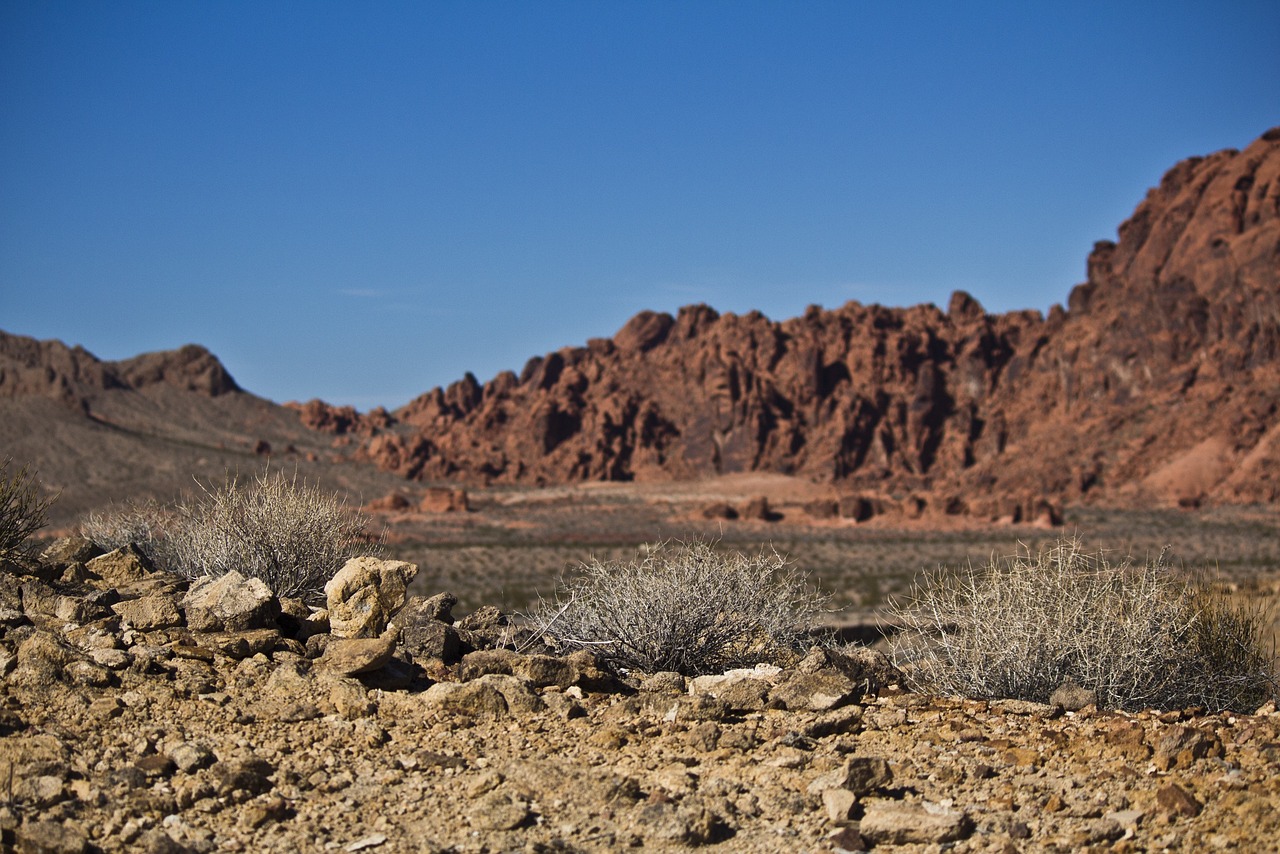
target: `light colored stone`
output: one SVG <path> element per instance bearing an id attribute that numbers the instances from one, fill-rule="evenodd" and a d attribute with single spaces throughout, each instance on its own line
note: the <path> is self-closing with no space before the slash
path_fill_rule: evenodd
<path id="1" fill-rule="evenodd" d="M 327 645 L 324 653 L 318 662 L 321 667 L 348 676 L 371 672 L 385 667 L 394 656 L 398 632 L 394 630 L 390 630 L 375 638 L 333 638 Z"/>
<path id="2" fill-rule="evenodd" d="M 966 813 L 937 808 L 924 804 L 877 800 L 866 804 L 864 815 L 859 825 L 860 835 L 874 846 L 885 845 L 927 844 L 952 842 L 965 838 L 972 832 L 973 824 Z"/>
<path id="3" fill-rule="evenodd" d="M 172 598 L 163 594 L 153 594 L 139 598 L 115 603 L 111 608 L 130 627 L 144 631 L 179 626 L 183 621 L 182 615 Z"/>
<path id="4" fill-rule="evenodd" d="M 143 579 L 155 571 L 149 561 L 134 545 L 130 544 L 88 561 L 85 565 L 87 570 L 108 586 L 118 587 Z"/>
<path id="5" fill-rule="evenodd" d="M 823 803 L 828 819 L 833 822 L 841 822 L 849 820 L 857 803 L 857 795 L 846 789 L 835 788 L 823 790 L 822 795 Z"/>
<path id="6" fill-rule="evenodd" d="M 690 694 L 709 694 L 716 696 L 737 682 L 748 679 L 775 683 L 783 671 L 780 667 L 768 664 L 759 664 L 752 668 L 741 668 L 729 670 L 721 674 L 714 674 L 699 676 L 689 680 L 688 689 Z"/>
<path id="7" fill-rule="evenodd" d="M 386 630 L 392 618 L 405 605 L 407 585 L 417 573 L 417 566 L 411 563 L 368 557 L 357 557 L 350 560 L 325 584 L 331 634 L 341 638 L 370 638 L 379 636 Z"/>
<path id="8" fill-rule="evenodd" d="M 222 577 L 202 579 L 195 583 L 182 601 L 189 629 L 205 632 L 224 631 L 237 632 L 255 629 L 274 628 L 280 613 L 279 603 L 270 589 L 261 579 L 247 578 L 233 570 Z"/>

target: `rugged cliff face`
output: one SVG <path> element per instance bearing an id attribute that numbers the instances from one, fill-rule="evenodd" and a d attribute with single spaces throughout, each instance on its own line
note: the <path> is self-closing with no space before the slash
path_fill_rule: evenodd
<path id="1" fill-rule="evenodd" d="M 505 372 L 482 386 L 473 376 L 423 395 L 394 414 L 400 427 L 371 436 L 365 451 L 378 465 L 413 478 L 529 482 L 679 478 L 752 470 L 795 473 L 893 493 L 926 490 L 981 504 L 1029 493 L 1067 499 L 1276 501 L 1280 496 L 1280 432 L 1275 427 L 1280 381 L 1280 129 L 1274 129 L 1246 149 L 1186 160 L 1173 168 L 1119 229 L 1119 242 L 1099 242 L 1089 257 L 1087 280 L 1072 291 L 1066 310 L 988 315 L 971 296 L 957 292 L 944 312 L 931 305 L 897 309 L 850 304 L 777 323 L 755 313 L 739 316 L 692 305 L 673 316 L 644 311 L 612 337 L 532 359 L 519 375 Z"/>

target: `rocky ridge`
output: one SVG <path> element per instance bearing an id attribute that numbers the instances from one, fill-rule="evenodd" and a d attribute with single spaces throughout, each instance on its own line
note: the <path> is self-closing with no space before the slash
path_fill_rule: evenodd
<path id="1" fill-rule="evenodd" d="M 895 309 L 851 303 L 830 311 L 813 306 L 801 317 L 776 323 L 758 313 L 723 315 L 704 305 L 685 307 L 675 316 L 643 311 L 613 336 L 531 359 L 519 374 L 505 371 L 483 385 L 471 375 L 371 419 L 311 402 L 302 413 L 316 428 L 361 435 L 365 455 L 381 467 L 414 479 L 543 484 L 596 480 L 684 479 L 750 470 L 796 474 L 866 490 L 891 508 L 924 501 L 953 512 L 1020 518 L 1044 501 L 1127 503 L 1273 502 L 1280 499 L 1280 433 L 1275 426 L 1280 390 L 1280 131 L 1277 127 L 1242 151 L 1228 150 L 1176 164 L 1119 229 L 1119 240 L 1098 242 L 1088 260 L 1086 281 L 1046 317 L 1035 310 L 991 315 L 969 294 L 956 292 L 945 311 L 931 305 Z"/>
<path id="2" fill-rule="evenodd" d="M 0 807 L 0 846 L 20 852 L 341 850 L 350 851 L 677 851 L 706 846 L 732 851 L 1018 851 L 1262 850 L 1280 835 L 1280 715 L 1272 704 L 1249 715 L 1190 710 L 1121 714 L 1096 710 L 1075 692 L 1059 691 L 1045 703 L 968 701 L 902 693 L 884 656 L 864 649 L 817 648 L 789 663 L 690 679 L 671 673 L 616 673 L 587 652 L 558 657 L 490 607 L 455 622 L 451 596 L 406 597 L 414 565 L 366 558 L 352 560 L 326 587 L 326 609 L 274 598 L 261 582 L 233 575 L 191 582 L 153 569 L 132 546 L 104 555 L 86 540 L 66 539 L 54 544 L 31 570 L 5 565 L 0 601 L 0 763 L 12 782 Z"/>
<path id="3" fill-rule="evenodd" d="M 0 398 L 35 396 L 50 398 L 77 408 L 87 409 L 87 399 L 92 393 L 112 389 L 139 389 L 161 384 L 211 397 L 242 391 L 217 358 L 200 345 L 187 345 L 176 350 L 144 354 L 122 361 L 102 361 L 81 346 L 69 347 L 57 340 L 40 341 L 27 337 L 0 332 Z"/>

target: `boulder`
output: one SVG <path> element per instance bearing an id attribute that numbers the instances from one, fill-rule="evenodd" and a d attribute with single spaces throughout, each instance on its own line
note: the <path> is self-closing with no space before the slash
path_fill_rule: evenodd
<path id="1" fill-rule="evenodd" d="M 135 599 L 118 602 L 111 606 L 111 610 L 130 626 L 143 631 L 175 627 L 183 624 L 183 618 L 177 604 L 171 596 L 157 593 Z"/>
<path id="2" fill-rule="evenodd" d="M 838 670 L 828 668 L 809 673 L 798 671 L 789 674 L 770 691 L 770 703 L 790 710 L 825 711 L 854 702 L 862 696 L 861 687 L 852 679 Z"/>
<path id="3" fill-rule="evenodd" d="M 112 587 L 121 587 L 144 579 L 156 571 L 150 561 L 135 544 L 130 544 L 85 562 L 85 566 L 91 576 Z"/>
<path id="4" fill-rule="evenodd" d="M 350 559 L 324 587 L 328 603 L 330 630 L 335 637 L 348 638 L 374 638 L 382 634 L 388 627 L 392 618 L 405 604 L 407 585 L 418 572 L 417 565 L 401 561 L 385 560 L 374 557 L 359 557 Z"/>
<path id="5" fill-rule="evenodd" d="M 194 583 L 181 603 L 186 615 L 188 627 L 194 631 L 207 632 L 228 631 L 235 632 L 255 629 L 274 628 L 280 613 L 279 602 L 265 583 L 257 578 L 246 578 L 238 572 L 232 571 L 220 577 L 205 577 Z"/>
<path id="6" fill-rule="evenodd" d="M 936 807 L 930 804 L 920 804 L 895 801 L 876 800 L 867 803 L 859 828 L 860 835 L 874 846 L 924 845 L 954 842 L 968 837 L 973 829 L 973 823 L 965 813 Z"/>
<path id="7" fill-rule="evenodd" d="M 375 638 L 349 638 L 335 637 L 326 646 L 323 654 L 317 662 L 319 666 L 339 674 L 347 676 L 373 672 L 386 666 L 395 654 L 399 631 L 392 629 Z"/>

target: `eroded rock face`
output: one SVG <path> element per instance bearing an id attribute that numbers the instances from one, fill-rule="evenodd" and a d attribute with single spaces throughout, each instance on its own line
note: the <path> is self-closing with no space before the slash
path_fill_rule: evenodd
<path id="1" fill-rule="evenodd" d="M 1119 241 L 1100 241 L 1088 258 L 1087 280 L 1072 291 L 1066 309 L 990 314 L 970 295 L 957 291 L 945 311 L 932 305 L 895 309 L 851 303 L 829 311 L 813 306 L 801 317 L 776 323 L 759 314 L 722 314 L 699 304 L 670 315 L 643 311 L 609 339 L 551 353 L 482 385 L 472 376 L 424 394 L 394 414 L 406 429 L 370 436 L 364 452 L 380 466 L 412 478 L 533 483 L 694 477 L 751 470 L 795 473 L 885 492 L 933 492 L 933 504 L 953 512 L 1053 525 L 1061 501 L 1275 501 L 1280 499 L 1280 434 L 1275 426 L 1280 397 L 1280 133 L 1277 128 L 1243 150 L 1192 158 L 1172 168 L 1119 230 Z M 863 520 L 882 510 L 869 500 L 849 501 L 840 514 Z"/>

